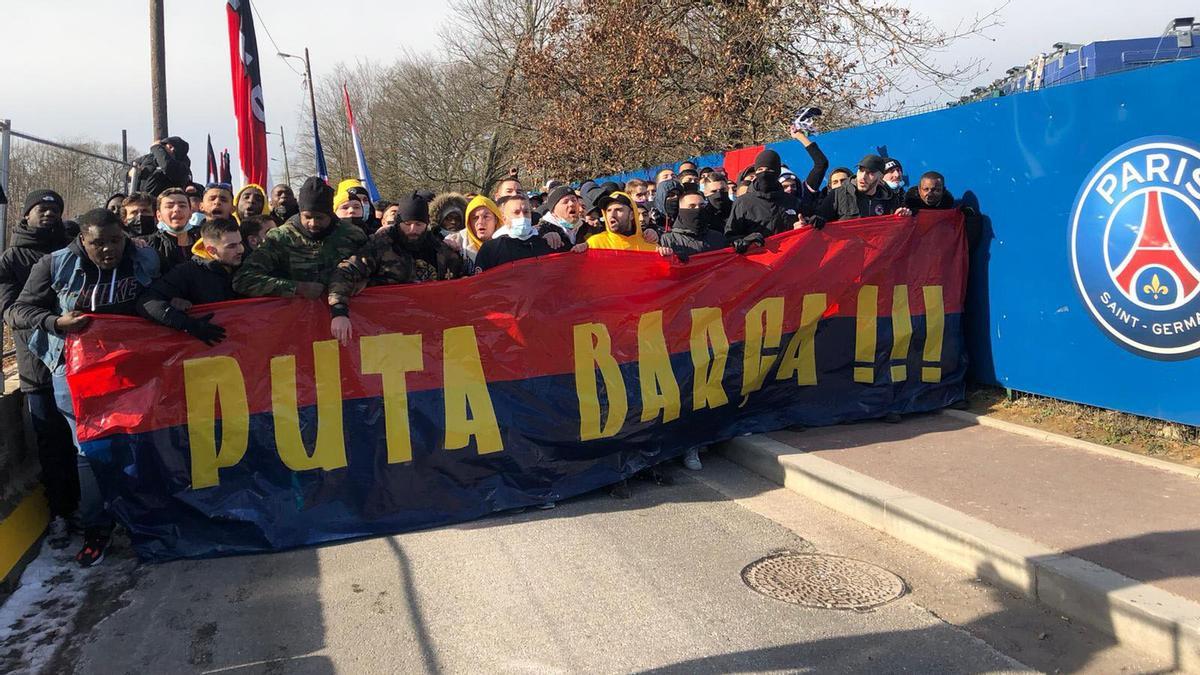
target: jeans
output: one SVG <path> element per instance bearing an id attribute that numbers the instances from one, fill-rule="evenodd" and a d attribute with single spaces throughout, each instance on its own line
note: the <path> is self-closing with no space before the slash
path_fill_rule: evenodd
<path id="1" fill-rule="evenodd" d="M 80 490 L 77 469 L 77 453 L 70 427 L 66 419 L 58 409 L 52 391 L 44 390 L 25 393 L 24 397 L 36 443 L 41 471 L 41 481 L 44 487 L 52 518 L 71 516 L 79 506 Z"/>
<path id="2" fill-rule="evenodd" d="M 77 472 L 80 494 L 79 509 L 81 521 L 86 533 L 108 534 L 113 529 L 113 520 L 108 512 L 97 481 L 92 461 L 80 451 L 77 454 Z M 68 385 L 64 377 L 55 376 L 53 380 L 54 398 L 58 409 L 67 421 L 71 434 L 71 439 L 78 450 L 75 415 Z"/>

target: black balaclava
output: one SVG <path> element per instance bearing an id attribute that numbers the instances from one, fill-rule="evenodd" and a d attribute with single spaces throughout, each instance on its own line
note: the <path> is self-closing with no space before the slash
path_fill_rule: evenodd
<path id="1" fill-rule="evenodd" d="M 677 231 L 689 234 L 699 234 L 705 226 L 703 215 L 704 215 L 704 208 L 676 208 L 677 214 L 672 224 L 672 231 Z"/>

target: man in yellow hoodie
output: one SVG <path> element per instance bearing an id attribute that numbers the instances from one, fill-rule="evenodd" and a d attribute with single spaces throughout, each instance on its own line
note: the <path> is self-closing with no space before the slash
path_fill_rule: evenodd
<path id="1" fill-rule="evenodd" d="M 586 241 L 587 247 L 597 249 L 655 252 L 660 248 L 643 238 L 639 213 L 631 196 L 625 192 L 617 191 L 602 196 L 596 201 L 596 205 L 601 211 L 602 222 L 605 226 L 605 231 L 591 236 Z"/>
<path id="2" fill-rule="evenodd" d="M 270 214 L 265 190 L 262 186 L 255 184 L 247 184 L 238 191 L 233 200 L 235 218 L 239 223 L 248 216 L 264 216 Z"/>

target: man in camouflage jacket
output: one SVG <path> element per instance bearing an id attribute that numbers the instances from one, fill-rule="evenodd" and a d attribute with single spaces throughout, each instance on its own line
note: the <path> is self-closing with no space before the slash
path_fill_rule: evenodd
<path id="1" fill-rule="evenodd" d="M 332 209 L 333 189 L 317 177 L 310 177 L 301 188 L 298 200 L 300 212 L 285 224 L 268 232 L 263 242 L 246 260 L 233 280 L 234 291 L 244 296 L 301 296 L 314 299 L 324 296 L 332 273 L 339 263 L 363 246 L 367 238 L 361 229 L 336 219 Z"/>
<path id="2" fill-rule="evenodd" d="M 345 345 L 351 336 L 349 316 L 349 298 L 369 286 L 412 283 L 452 279 L 464 276 L 463 258 L 431 230 L 429 220 L 429 205 L 422 196 L 414 193 L 399 200 L 395 224 L 379 229 L 363 248 L 340 263 L 330 279 L 328 299 L 332 314 L 331 333 Z"/>

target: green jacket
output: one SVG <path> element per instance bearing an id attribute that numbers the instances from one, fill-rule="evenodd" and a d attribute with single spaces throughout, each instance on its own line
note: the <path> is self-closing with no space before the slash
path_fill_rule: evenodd
<path id="1" fill-rule="evenodd" d="M 426 282 L 458 278 L 464 275 L 462 257 L 428 230 L 416 245 L 406 246 L 398 225 L 377 232 L 371 236 L 365 246 L 341 262 L 330 278 L 328 285 L 328 301 L 331 306 L 346 305 L 351 297 L 369 286 Z"/>
<path id="2" fill-rule="evenodd" d="M 250 297 L 273 296 L 295 296 L 297 282 L 315 282 L 328 285 L 331 275 L 341 261 L 357 251 L 368 239 L 359 227 L 340 221 L 335 221 L 326 235 L 318 239 L 311 237 L 293 218 L 283 225 L 269 231 L 261 245 L 248 256 L 233 280 L 234 290 L 241 295 Z"/>

